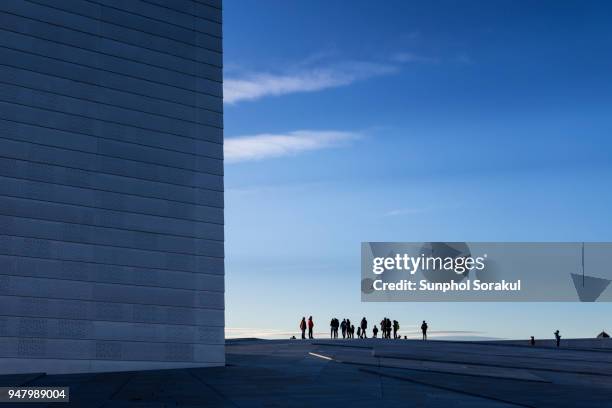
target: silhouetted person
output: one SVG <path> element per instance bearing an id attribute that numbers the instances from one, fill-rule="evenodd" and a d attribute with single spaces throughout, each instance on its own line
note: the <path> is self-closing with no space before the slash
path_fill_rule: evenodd
<path id="1" fill-rule="evenodd" d="M 530 339 L 530 344 L 531 346 L 535 346 L 535 340 L 534 336 L 531 336 Z"/>
<path id="2" fill-rule="evenodd" d="M 399 327 L 399 322 L 397 320 L 393 320 L 393 335 L 394 339 L 397 339 L 398 337 L 397 333 L 398 333 L 400 326 Z"/>
<path id="3" fill-rule="evenodd" d="M 374 325 L 373 330 L 373 338 L 377 338 L 377 335 L 379 330 L 376 325 Z"/>
<path id="4" fill-rule="evenodd" d="M 350 328 L 350 338 L 353 339 L 354 337 L 355 329 L 354 325 L 351 325 Z"/>
<path id="5" fill-rule="evenodd" d="M 362 339 L 360 338 L 362 338 L 362 334 L 361 327 L 358 327 L 357 330 L 357 334 L 358 338 Z"/>
<path id="6" fill-rule="evenodd" d="M 423 340 L 427 340 L 427 335 L 428 325 L 424 319 L 421 326 L 421 327 L 423 338 Z"/>
<path id="7" fill-rule="evenodd" d="M 306 328 L 307 326 L 305 317 L 303 317 L 301 321 L 299 326 L 301 331 L 301 338 L 304 339 L 306 338 L 305 335 Z"/>
<path id="8" fill-rule="evenodd" d="M 309 339 L 313 339 L 313 331 L 314 323 L 311 315 L 308 320 L 308 333 Z"/>
<path id="9" fill-rule="evenodd" d="M 559 347 L 560 347 L 561 336 L 559 330 L 556 330 L 554 333 L 556 341 L 556 346 Z"/>
<path id="10" fill-rule="evenodd" d="M 386 338 L 389 339 L 391 338 L 392 323 L 390 319 L 389 318 L 385 318 L 386 324 L 386 334 L 387 332 Z"/>
<path id="11" fill-rule="evenodd" d="M 330 324 L 330 337 L 333 338 L 337 338 L 338 336 L 338 329 L 339 323 L 338 319 L 334 318 L 332 318 Z"/>
<path id="12" fill-rule="evenodd" d="M 361 330 L 362 336 L 363 338 L 367 338 L 366 332 L 367 326 L 367 321 L 365 317 L 363 317 L 361 321 Z"/>
<path id="13" fill-rule="evenodd" d="M 347 338 L 346 337 L 347 327 L 346 319 L 343 319 L 343 320 L 340 325 L 343 339 Z"/>

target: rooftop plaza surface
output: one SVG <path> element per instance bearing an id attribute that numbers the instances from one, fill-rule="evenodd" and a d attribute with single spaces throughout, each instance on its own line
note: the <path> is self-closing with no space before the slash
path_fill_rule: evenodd
<path id="1" fill-rule="evenodd" d="M 274 340 L 241 339 L 226 341 L 226 367 L 90 374 L 52 375 L 37 374 L 0 376 L 0 386 L 70 386 L 70 406 L 89 407 L 351 407 L 612 407 L 612 343 L 611 339 L 565 340 L 558 350 L 551 341 L 542 341 L 531 347 L 525 341 L 467 342 L 369 339 L 365 340 Z M 1 404 L 5 406 L 33 407 L 44 404 Z M 44 406 L 68 406 L 53 402 Z"/>

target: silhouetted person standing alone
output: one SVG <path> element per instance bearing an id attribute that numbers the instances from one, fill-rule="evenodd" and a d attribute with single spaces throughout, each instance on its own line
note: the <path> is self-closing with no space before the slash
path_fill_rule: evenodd
<path id="1" fill-rule="evenodd" d="M 313 330 L 314 324 L 312 318 L 312 316 L 309 316 L 308 323 L 308 333 L 309 339 L 313 339 Z"/>
<path id="2" fill-rule="evenodd" d="M 559 330 L 556 330 L 554 333 L 556 341 L 556 346 L 559 347 L 560 347 L 560 344 L 561 338 Z"/>
<path id="3" fill-rule="evenodd" d="M 531 336 L 530 339 L 530 344 L 531 346 L 535 346 L 535 340 L 534 336 Z"/>
<path id="4" fill-rule="evenodd" d="M 423 340 L 427 340 L 427 335 L 428 325 L 424 319 L 423 322 L 421 326 L 422 333 L 423 337 Z"/>
<path id="5" fill-rule="evenodd" d="M 305 336 L 306 326 L 307 328 L 306 321 L 305 317 L 303 317 L 301 321 L 299 326 L 301 331 L 301 338 L 303 339 L 307 338 Z"/>
<path id="6" fill-rule="evenodd" d="M 361 333 L 363 338 L 367 338 L 366 332 L 367 326 L 367 321 L 365 317 L 363 317 L 361 323 Z"/>
<path id="7" fill-rule="evenodd" d="M 373 338 L 377 338 L 377 334 L 379 330 L 378 329 L 376 325 L 373 328 Z"/>
<path id="8" fill-rule="evenodd" d="M 397 339 L 398 337 L 398 333 L 397 335 L 400 325 L 399 327 L 399 322 L 397 320 L 393 320 L 393 335 L 394 339 Z"/>

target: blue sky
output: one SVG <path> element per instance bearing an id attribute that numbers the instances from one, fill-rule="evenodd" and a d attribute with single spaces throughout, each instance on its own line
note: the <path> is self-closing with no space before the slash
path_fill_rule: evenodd
<path id="1" fill-rule="evenodd" d="M 249 1 L 225 0 L 224 11 L 226 178 L 226 325 L 233 334 L 265 332 L 285 337 L 303 315 L 313 315 L 325 333 L 332 315 L 356 320 L 364 315 L 377 322 L 385 315 L 399 320 L 404 331 L 412 331 L 420 320 L 427 319 L 432 330 L 447 334 L 514 338 L 549 337 L 558 327 L 565 336 L 591 336 L 603 329 L 612 330 L 612 305 L 569 303 L 361 303 L 359 288 L 360 242 L 368 241 L 612 241 L 612 137 L 612 4 L 605 2 L 479 2 Z"/>

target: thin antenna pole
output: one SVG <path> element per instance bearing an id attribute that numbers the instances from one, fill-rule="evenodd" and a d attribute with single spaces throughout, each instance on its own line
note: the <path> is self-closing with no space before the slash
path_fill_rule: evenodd
<path id="1" fill-rule="evenodd" d="M 582 244 L 582 282 L 583 288 L 585 283 L 585 278 L 584 261 L 584 241 Z"/>

